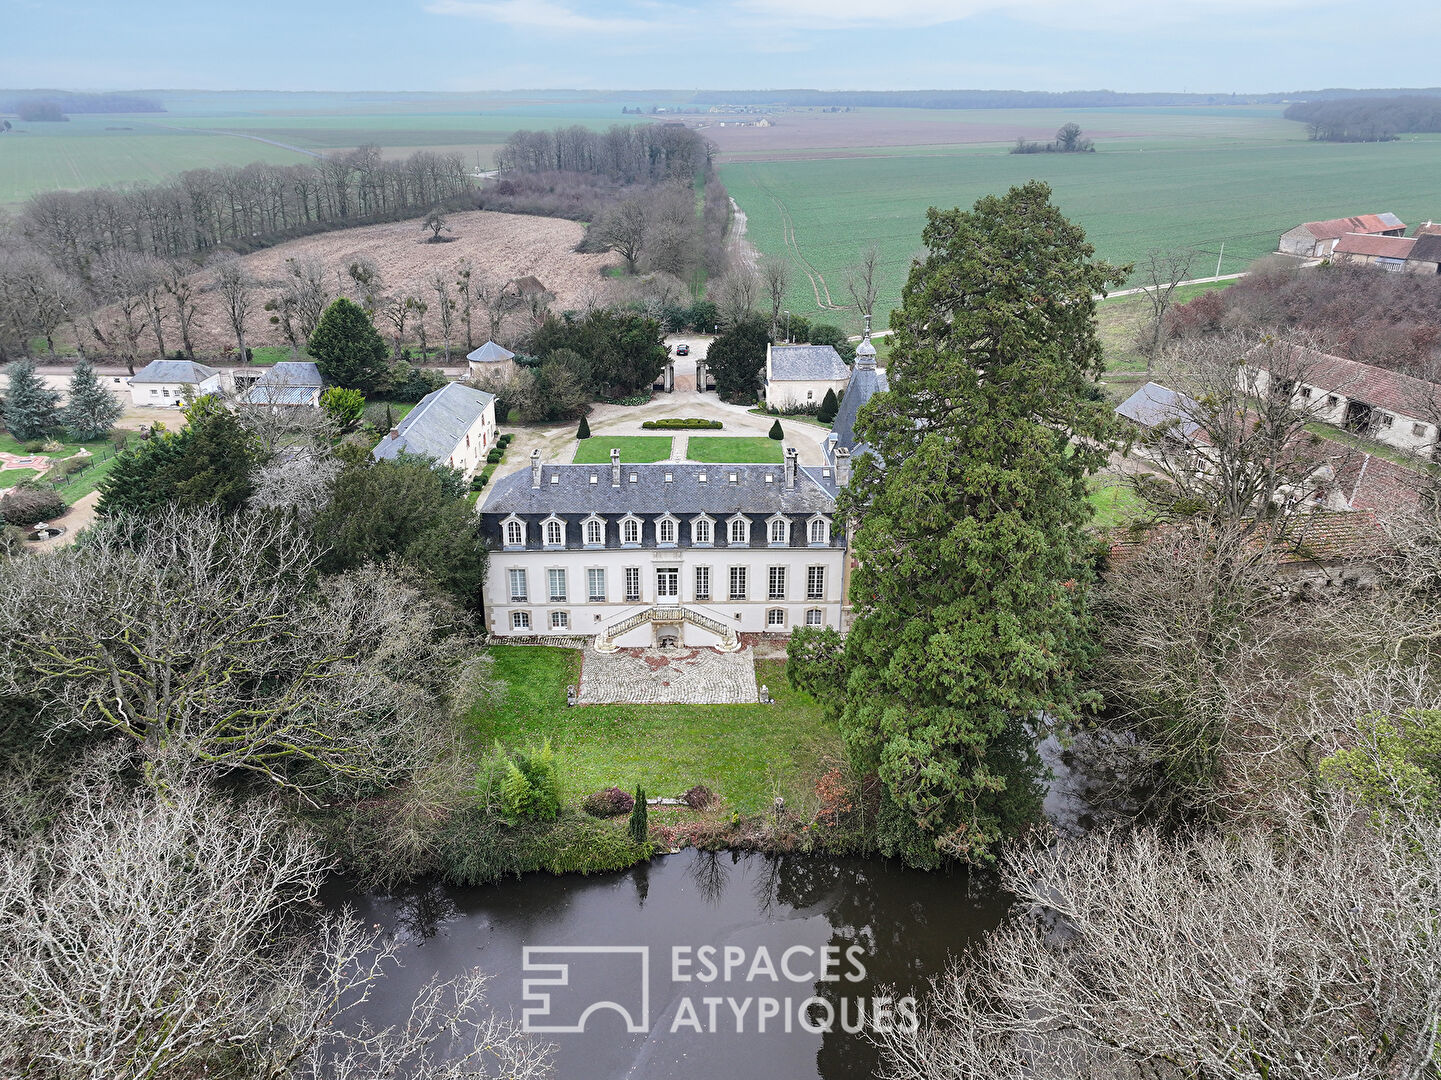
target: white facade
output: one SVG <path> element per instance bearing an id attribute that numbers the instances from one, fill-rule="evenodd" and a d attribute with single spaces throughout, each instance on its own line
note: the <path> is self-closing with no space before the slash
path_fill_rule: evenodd
<path id="1" fill-rule="evenodd" d="M 820 406 L 828 390 L 833 390 L 839 399 L 849 382 L 850 370 L 831 346 L 798 345 L 767 345 L 764 392 L 766 406 L 783 410 L 798 406 Z"/>
<path id="2" fill-rule="evenodd" d="M 403 453 L 419 455 L 460 471 L 469 478 L 484 464 L 488 454 L 496 445 L 498 437 L 494 396 L 457 383 L 450 383 L 426 396 L 394 429 L 385 435 L 371 452 L 376 460 L 395 459 Z"/>
<path id="3" fill-rule="evenodd" d="M 1320 422 L 1353 431 L 1390 446 L 1425 458 L 1434 455 L 1438 442 L 1438 425 L 1415 414 L 1422 412 L 1428 399 L 1441 403 L 1441 388 L 1409 377 L 1340 358 L 1324 357 L 1318 368 L 1338 377 L 1327 379 L 1331 386 L 1299 380 L 1292 390 L 1291 404 Z M 1273 375 L 1263 368 L 1243 368 L 1243 388 L 1257 395 L 1269 394 Z M 1384 405 L 1367 398 L 1386 399 Z"/>
<path id="4" fill-rule="evenodd" d="M 208 393 L 220 393 L 224 388 L 223 372 L 187 361 L 156 361 L 146 367 L 128 380 L 132 403 L 137 407 L 178 407 L 195 398 Z"/>
<path id="5" fill-rule="evenodd" d="M 451 450 L 446 460 L 450 467 L 460 470 L 468 477 L 474 474 L 485 462 L 487 454 L 495 447 L 498 436 L 494 399 L 492 399 Z"/>

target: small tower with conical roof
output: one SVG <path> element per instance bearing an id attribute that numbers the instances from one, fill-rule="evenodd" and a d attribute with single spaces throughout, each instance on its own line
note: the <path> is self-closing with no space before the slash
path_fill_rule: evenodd
<path id="1" fill-rule="evenodd" d="M 856 349 L 855 360 L 856 366 L 874 369 L 876 365 L 876 351 L 871 339 L 871 316 L 868 314 L 864 316 L 865 326 L 863 339 Z"/>

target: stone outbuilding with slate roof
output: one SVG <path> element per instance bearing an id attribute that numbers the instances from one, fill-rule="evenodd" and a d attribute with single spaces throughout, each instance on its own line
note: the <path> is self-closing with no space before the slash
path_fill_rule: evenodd
<path id="1" fill-rule="evenodd" d="M 502 381 L 510 377 L 515 368 L 514 359 L 515 354 L 492 341 L 488 341 L 467 355 L 468 377 L 473 378 L 484 376 L 490 376 Z"/>
<path id="2" fill-rule="evenodd" d="M 790 407 L 807 405 L 820 406 L 828 390 L 833 390 L 838 398 L 845 388 L 851 372 L 832 345 L 786 345 L 767 346 L 765 370 L 765 401 L 768 407 L 785 410 Z"/>
<path id="3" fill-rule="evenodd" d="M 275 364 L 248 388 L 240 398 L 242 404 L 275 407 L 318 407 L 321 394 L 326 385 L 315 362 L 287 361 Z"/>
<path id="4" fill-rule="evenodd" d="M 734 649 L 741 633 L 788 633 L 797 625 L 841 627 L 846 549 L 844 530 L 834 514 L 838 483 L 832 467 L 801 468 L 795 448 L 788 448 L 783 465 L 724 465 L 677 462 L 627 464 L 616 449 L 605 465 L 545 465 L 535 450 L 529 467 L 498 482 L 480 509 L 482 532 L 491 550 L 484 601 L 491 633 L 501 636 L 569 634 L 593 636 L 598 649 L 676 644 Z"/>
<path id="5" fill-rule="evenodd" d="M 188 360 L 156 360 L 146 366 L 128 380 L 133 403 L 136 407 L 177 407 L 204 394 L 220 392 L 224 387 L 223 374 L 216 369 Z"/>
<path id="6" fill-rule="evenodd" d="M 498 441 L 494 395 L 456 383 L 449 384 L 425 396 L 401 422 L 381 439 L 371 453 L 376 460 L 394 460 L 402 454 L 419 455 L 460 471 L 467 477 L 473 476 Z"/>

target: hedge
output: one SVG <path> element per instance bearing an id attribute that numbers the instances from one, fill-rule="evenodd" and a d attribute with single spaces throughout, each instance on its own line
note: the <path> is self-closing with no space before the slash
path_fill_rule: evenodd
<path id="1" fill-rule="evenodd" d="M 698 418 L 667 418 L 659 420 L 647 420 L 642 423 L 642 428 L 648 430 L 691 429 L 709 429 L 714 430 L 723 428 L 723 421 Z"/>

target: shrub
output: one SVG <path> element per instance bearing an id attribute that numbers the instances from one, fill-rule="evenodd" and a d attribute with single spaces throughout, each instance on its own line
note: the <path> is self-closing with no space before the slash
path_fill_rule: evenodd
<path id="1" fill-rule="evenodd" d="M 576 438 L 580 440 L 590 439 L 591 434 L 587 418 L 582 415 L 578 428 Z"/>
<path id="2" fill-rule="evenodd" d="M 682 797 L 687 806 L 695 810 L 704 810 L 711 806 L 716 800 L 714 792 L 704 785 L 695 785 L 686 791 Z"/>
<path id="3" fill-rule="evenodd" d="M 631 810 L 628 825 L 628 833 L 633 843 L 644 844 L 648 838 L 648 812 L 645 793 L 643 788 L 638 785 L 634 798 L 634 804 Z"/>
<path id="4" fill-rule="evenodd" d="M 470 489 L 473 491 L 479 491 L 484 489 L 488 481 L 488 476 L 483 473 L 474 476 L 471 481 Z"/>
<path id="5" fill-rule="evenodd" d="M 487 464 L 498 464 L 501 460 L 503 456 L 503 450 L 498 447 L 492 449 L 487 455 Z"/>
<path id="6" fill-rule="evenodd" d="M 722 429 L 724 425 L 722 421 L 699 418 L 667 418 L 659 420 L 647 420 L 642 423 L 643 429 L 651 430 L 694 429 Z"/>
<path id="7" fill-rule="evenodd" d="M 0 517 L 6 525 L 30 525 L 43 521 L 48 521 L 65 513 L 67 508 L 62 498 L 49 486 L 23 482 L 10 489 L 0 501 Z"/>
<path id="8" fill-rule="evenodd" d="M 33 439 L 26 441 L 23 445 L 24 451 L 28 454 L 35 454 L 43 452 L 49 440 L 41 439 Z"/>
<path id="9" fill-rule="evenodd" d="M 529 749 L 508 755 L 498 746 L 487 780 L 486 795 L 498 802 L 502 818 L 512 825 L 524 819 L 539 822 L 551 822 L 559 818 L 561 799 L 558 770 L 548 738 L 536 749 Z"/>
<path id="10" fill-rule="evenodd" d="M 632 812 L 635 801 L 631 795 L 616 787 L 610 787 L 590 794 L 584 799 L 583 808 L 588 815 L 600 818 L 611 818 Z"/>
<path id="11" fill-rule="evenodd" d="M 784 434 L 779 419 L 774 421 L 769 433 L 769 439 L 780 441 L 784 439 Z"/>
<path id="12" fill-rule="evenodd" d="M 513 439 L 513 433 L 507 433 L 501 435 L 498 440 L 498 447 L 503 450 L 507 448 Z"/>
<path id="13" fill-rule="evenodd" d="M 830 424 L 835 420 L 839 407 L 839 403 L 833 388 L 828 388 L 824 398 L 817 412 L 817 419 L 823 423 Z"/>

